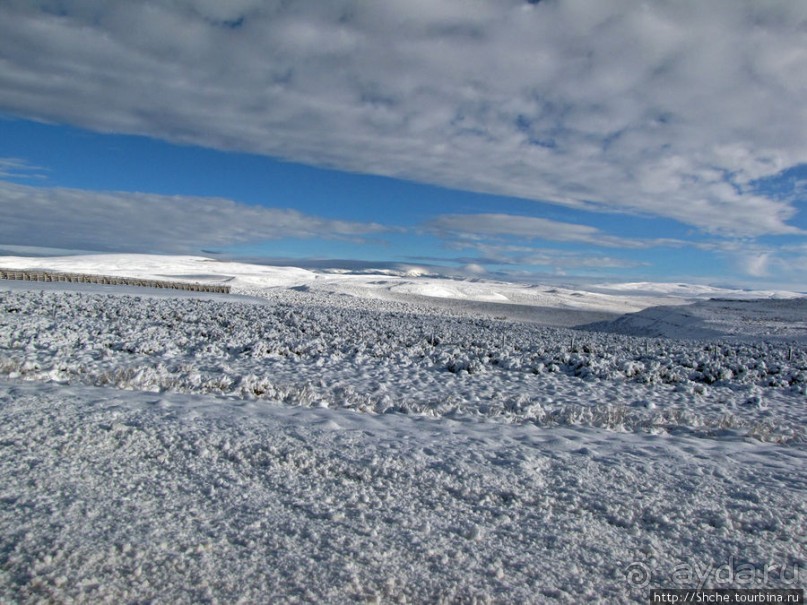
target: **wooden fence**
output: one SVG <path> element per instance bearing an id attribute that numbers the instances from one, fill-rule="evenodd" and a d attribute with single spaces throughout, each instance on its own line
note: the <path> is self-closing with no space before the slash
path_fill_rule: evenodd
<path id="1" fill-rule="evenodd" d="M 0 279 L 46 282 L 57 282 L 86 283 L 108 285 L 118 285 L 204 292 L 230 294 L 231 286 L 162 280 L 151 280 L 127 277 L 119 277 L 73 273 L 68 273 L 48 271 L 0 269 Z"/>

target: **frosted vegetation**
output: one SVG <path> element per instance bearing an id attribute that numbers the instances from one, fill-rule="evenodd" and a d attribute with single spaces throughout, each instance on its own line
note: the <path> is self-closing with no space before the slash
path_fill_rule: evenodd
<path id="1" fill-rule="evenodd" d="M 206 393 L 304 406 L 347 408 L 365 412 L 486 417 L 509 423 L 532 423 L 540 426 L 579 425 L 631 431 L 693 431 L 712 435 L 728 430 L 768 441 L 805 441 L 803 409 L 807 392 L 807 351 L 801 346 L 784 342 L 710 342 L 637 337 L 548 327 L 493 318 L 481 319 L 443 310 L 427 311 L 400 303 L 274 290 L 265 302 L 235 302 L 189 298 L 178 299 L 63 292 L 0 292 L 0 372 L 10 377 L 160 392 Z"/>

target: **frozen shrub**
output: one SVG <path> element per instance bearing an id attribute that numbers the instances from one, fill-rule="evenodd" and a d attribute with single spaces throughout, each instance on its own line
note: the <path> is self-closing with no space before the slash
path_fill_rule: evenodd
<path id="1" fill-rule="evenodd" d="M 764 410 L 745 401 L 782 401 L 801 406 L 807 393 L 807 354 L 800 346 L 771 343 L 704 343 L 596 334 L 508 321 L 461 316 L 444 309 L 426 311 L 395 302 L 351 300 L 278 290 L 269 304 L 55 292 L 0 292 L 0 374 L 27 380 L 52 380 L 135 389 L 207 393 L 304 405 L 328 405 L 378 413 L 401 411 L 434 415 L 477 415 L 509 422 L 570 423 L 645 431 L 687 422 L 715 428 L 730 402 L 747 427 L 760 420 Z M 619 408 L 619 399 L 602 393 L 634 392 L 626 398 L 658 402 L 658 407 Z M 665 414 L 670 406 L 691 407 L 697 414 L 673 414 L 651 421 L 652 414 Z M 794 416 L 784 414 L 785 420 L 773 417 L 774 434 Z M 792 435 L 804 435 L 804 427 L 795 427 Z M 585 401 L 595 391 L 602 398 Z"/>

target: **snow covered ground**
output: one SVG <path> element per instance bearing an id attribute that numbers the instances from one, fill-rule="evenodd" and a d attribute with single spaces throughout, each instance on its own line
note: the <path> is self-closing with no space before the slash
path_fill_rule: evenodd
<path id="1" fill-rule="evenodd" d="M 672 298 L 647 286 L 605 292 L 401 275 L 346 275 L 226 263 L 180 258 L 116 256 L 26 260 L 31 268 L 224 283 L 248 297 L 71 284 L 0 282 L 0 602 L 603 602 L 646 602 L 651 587 L 804 588 L 807 551 L 807 351 L 798 336 L 803 302 L 787 293 L 758 293 L 766 302 L 693 301 L 707 297 L 691 289 Z M 662 301 L 666 312 L 710 314 L 714 332 L 699 331 L 703 324 L 686 323 L 700 340 L 641 337 L 620 313 L 656 313 Z M 739 339 L 729 329 L 740 322 L 760 329 Z M 767 339 L 772 317 L 789 331 Z M 604 320 L 599 332 L 567 328 Z M 0 266 L 13 268 L 24 261 L 6 257 Z"/>
<path id="2" fill-rule="evenodd" d="M 656 292 L 643 292 L 640 297 L 630 290 L 605 293 L 568 288 L 476 280 L 463 280 L 425 275 L 413 270 L 398 272 L 387 270 L 375 272 L 313 271 L 291 267 L 279 267 L 220 261 L 202 257 L 115 254 L 57 257 L 0 257 L 0 268 L 50 270 L 155 280 L 163 279 L 229 285 L 235 293 L 260 296 L 277 289 L 293 289 L 337 296 L 348 296 L 365 300 L 383 300 L 458 310 L 469 310 L 475 314 L 497 314 L 555 325 L 569 325 L 574 322 L 613 318 L 622 314 L 661 304 L 684 304 L 688 300 Z M 465 304 L 457 308 L 454 301 L 460 301 Z M 565 310 L 573 313 L 558 313 Z"/>

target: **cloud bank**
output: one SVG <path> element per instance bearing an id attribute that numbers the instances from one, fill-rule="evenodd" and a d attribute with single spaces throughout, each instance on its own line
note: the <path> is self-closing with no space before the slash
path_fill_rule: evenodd
<path id="1" fill-rule="evenodd" d="M 224 246 L 287 238 L 339 239 L 355 241 L 386 231 L 381 225 L 325 219 L 304 214 L 294 210 L 249 206 L 225 199 L 118 192 L 100 192 L 62 188 L 33 187 L 0 181 L 0 242 L 11 245 L 104 251 L 178 253 L 198 253 L 202 248 Z"/>
<path id="2" fill-rule="evenodd" d="M 573 243 L 606 248 L 620 248 L 624 250 L 648 248 L 657 246 L 680 247 L 688 244 L 675 240 L 643 240 L 610 236 L 591 226 L 536 217 L 488 213 L 484 214 L 446 214 L 438 216 L 421 226 L 423 231 L 440 238 L 449 249 L 473 251 L 480 256 L 454 258 L 454 262 L 473 267 L 482 267 L 491 265 L 512 266 L 548 267 L 558 272 L 574 269 L 599 270 L 636 268 L 642 266 L 642 262 L 601 254 L 592 254 L 588 251 L 565 250 L 540 246 L 537 242 Z"/>
<path id="3" fill-rule="evenodd" d="M 710 233 L 735 236 L 799 234 L 793 202 L 764 194 L 756 182 L 807 161 L 807 52 L 807 3 L 788 0 L 684 0 L 671 2 L 548 0 L 537 3 L 520 0 L 418 0 L 301 2 L 292 0 L 144 0 L 139 2 L 7 0 L 0 5 L 0 112 L 70 123 L 100 131 L 136 133 L 186 143 L 265 154 L 311 164 L 549 202 L 589 210 L 628 212 L 671 218 Z"/>
<path id="4" fill-rule="evenodd" d="M 423 226 L 427 231 L 443 239 L 453 239 L 460 242 L 469 243 L 503 239 L 510 240 L 572 242 L 604 247 L 631 249 L 638 249 L 658 246 L 679 247 L 688 243 L 682 241 L 666 238 L 645 239 L 625 238 L 608 235 L 597 228 L 589 225 L 559 221 L 537 217 L 503 214 L 481 213 L 483 214 L 443 214 L 429 221 Z"/>

